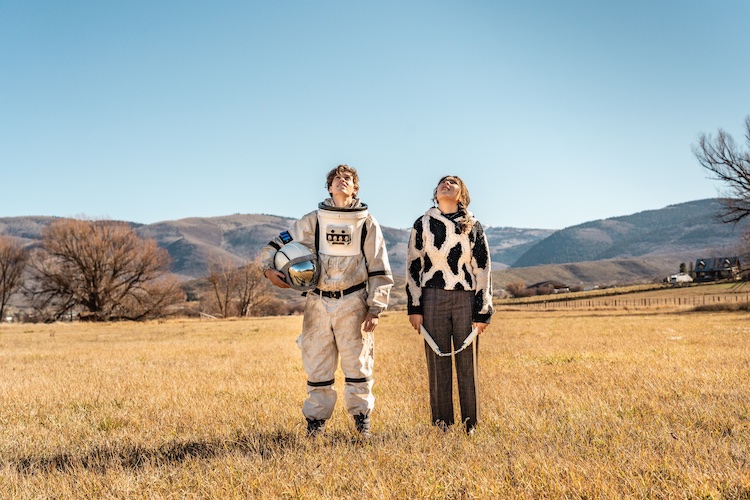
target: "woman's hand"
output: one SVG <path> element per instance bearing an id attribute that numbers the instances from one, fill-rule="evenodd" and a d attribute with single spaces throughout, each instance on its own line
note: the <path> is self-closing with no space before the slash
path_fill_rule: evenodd
<path id="1" fill-rule="evenodd" d="M 420 333 L 420 327 L 422 326 L 423 320 L 423 315 L 421 314 L 410 314 L 409 317 L 409 321 L 415 330 L 419 333 Z"/>
<path id="2" fill-rule="evenodd" d="M 482 334 L 489 325 L 488 326 L 488 323 L 477 322 L 473 322 L 473 327 L 477 329 L 477 334 Z"/>

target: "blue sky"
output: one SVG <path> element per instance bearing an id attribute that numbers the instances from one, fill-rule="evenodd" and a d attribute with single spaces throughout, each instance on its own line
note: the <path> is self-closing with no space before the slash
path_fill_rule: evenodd
<path id="1" fill-rule="evenodd" d="M 718 195 L 718 186 L 696 162 L 690 149 L 700 133 L 724 128 L 741 141 L 743 120 L 750 112 L 750 1 L 479 1 L 186 1 L 78 1 L 0 0 L 0 217 L 28 215 L 81 216 L 145 222 L 257 212 L 299 218 L 325 197 L 325 172 L 342 162 L 359 169 L 362 198 L 382 225 L 407 228 L 427 208 L 437 179 L 448 173 L 461 176 L 471 189 L 473 211 L 484 225 L 554 229 Z"/>

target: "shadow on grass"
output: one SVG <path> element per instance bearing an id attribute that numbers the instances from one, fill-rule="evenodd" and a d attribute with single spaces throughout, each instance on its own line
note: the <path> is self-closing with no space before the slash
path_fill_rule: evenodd
<path id="1" fill-rule="evenodd" d="M 156 448 L 129 446 L 94 447 L 80 453 L 62 453 L 50 456 L 28 456 L 9 460 L 10 466 L 22 474 L 30 474 L 45 473 L 54 471 L 67 472 L 83 469 L 101 473 L 114 469 L 125 469 L 136 470 L 149 466 L 162 466 L 184 462 L 195 459 L 204 460 L 233 454 L 252 455 L 265 459 L 269 459 L 280 454 L 308 447 L 307 437 L 291 431 L 275 431 L 266 433 L 252 433 L 222 440 L 194 441 L 170 441 Z"/>
<path id="2" fill-rule="evenodd" d="M 10 468 L 27 475 L 86 470 L 101 473 L 113 470 L 139 470 L 146 467 L 170 466 L 193 460 L 204 460 L 232 455 L 256 456 L 267 461 L 289 453 L 304 453 L 318 448 L 355 447 L 377 446 L 395 441 L 401 442 L 409 437 L 409 433 L 375 433 L 371 439 L 363 439 L 355 431 L 327 431 L 322 436 L 308 437 L 304 430 L 295 429 L 264 432 L 248 432 L 221 439 L 207 440 L 171 441 L 154 448 L 142 446 L 98 446 L 76 453 L 62 453 L 50 456 L 44 455 L 12 458 L 6 461 Z"/>
<path id="3" fill-rule="evenodd" d="M 358 446 L 372 444 L 372 441 L 364 441 L 357 435 L 345 432 L 330 432 L 315 438 L 309 438 L 304 432 L 280 430 L 269 432 L 252 432 L 228 438 L 212 440 L 174 441 L 167 442 L 156 448 L 140 446 L 108 446 L 94 447 L 80 453 L 64 453 L 48 456 L 29 456 L 12 459 L 8 461 L 11 468 L 22 474 L 30 475 L 55 471 L 68 472 L 82 469 L 102 473 L 112 470 L 124 469 L 137 470 L 147 467 L 166 466 L 194 460 L 205 460 L 235 454 L 271 459 L 277 456 L 292 452 L 299 452 L 313 446 Z M 386 437 L 380 436 L 381 441 Z"/>

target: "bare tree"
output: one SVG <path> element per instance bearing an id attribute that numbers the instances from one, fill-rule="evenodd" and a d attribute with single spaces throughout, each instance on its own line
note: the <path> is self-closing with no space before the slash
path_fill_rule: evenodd
<path id="1" fill-rule="evenodd" d="M 236 266 L 226 257 L 211 259 L 209 263 L 209 268 L 208 281 L 211 287 L 213 301 L 218 309 L 218 312 L 224 317 L 231 316 L 230 307 L 238 285 L 237 280 Z"/>
<path id="2" fill-rule="evenodd" d="M 515 280 L 510 282 L 505 285 L 506 291 L 512 296 L 517 298 L 524 296 L 526 289 L 525 283 L 521 280 Z"/>
<path id="3" fill-rule="evenodd" d="M 719 215 L 719 219 L 724 222 L 736 223 L 750 215 L 750 115 L 745 120 L 745 137 L 746 149 L 741 148 L 737 145 L 731 135 L 720 129 L 715 137 L 701 133 L 697 144 L 692 147 L 693 153 L 703 167 L 711 173 L 712 178 L 722 181 L 725 185 L 722 202 L 725 208 Z"/>
<path id="4" fill-rule="evenodd" d="M 275 300 L 270 288 L 269 283 L 263 274 L 261 266 L 257 263 L 246 262 L 246 264 L 237 269 L 238 279 L 238 314 L 241 316 L 258 316 L 264 314 L 268 305 Z"/>
<path id="5" fill-rule="evenodd" d="M 141 239 L 129 225 L 122 222 L 63 219 L 48 226 L 43 232 L 42 247 L 32 262 L 33 275 L 30 288 L 33 306 L 42 313 L 45 320 L 57 320 L 70 313 L 80 312 L 82 318 L 98 321 L 125 319 L 130 320 L 141 320 L 164 315 L 167 307 L 185 298 L 177 279 L 168 274 L 169 254 L 152 240 Z"/>
<path id="6" fill-rule="evenodd" d="M 17 239 L 4 235 L 0 237 L 0 320 L 5 317 L 5 309 L 11 296 L 18 291 L 23 282 L 23 274 L 28 262 L 29 252 Z"/>
<path id="7" fill-rule="evenodd" d="M 219 258 L 211 261 L 209 265 L 209 274 L 207 279 L 211 286 L 212 302 L 224 317 L 235 316 L 262 315 L 267 307 L 274 299 L 267 280 L 263 275 L 261 268 L 258 264 L 247 261 L 241 266 L 235 266 L 229 259 Z"/>

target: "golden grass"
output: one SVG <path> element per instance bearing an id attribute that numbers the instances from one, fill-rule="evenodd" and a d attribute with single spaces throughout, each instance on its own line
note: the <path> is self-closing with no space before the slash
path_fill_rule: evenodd
<path id="1" fill-rule="evenodd" d="M 750 498 L 750 328 L 747 313 L 627 313 L 623 311 L 500 312 L 480 343 L 482 422 L 473 438 L 454 428 L 446 434 L 430 426 L 422 342 L 409 326 L 403 313 L 384 315 L 376 335 L 376 405 L 371 442 L 359 442 L 341 400 L 323 438 L 307 439 L 300 407 L 305 395 L 305 379 L 295 341 L 301 326 L 301 317 L 214 321 L 185 320 L 139 324 L 104 324 L 8 325 L 0 328 L 0 494 L 4 498 L 146 497 L 151 498 L 561 498 Z"/>

